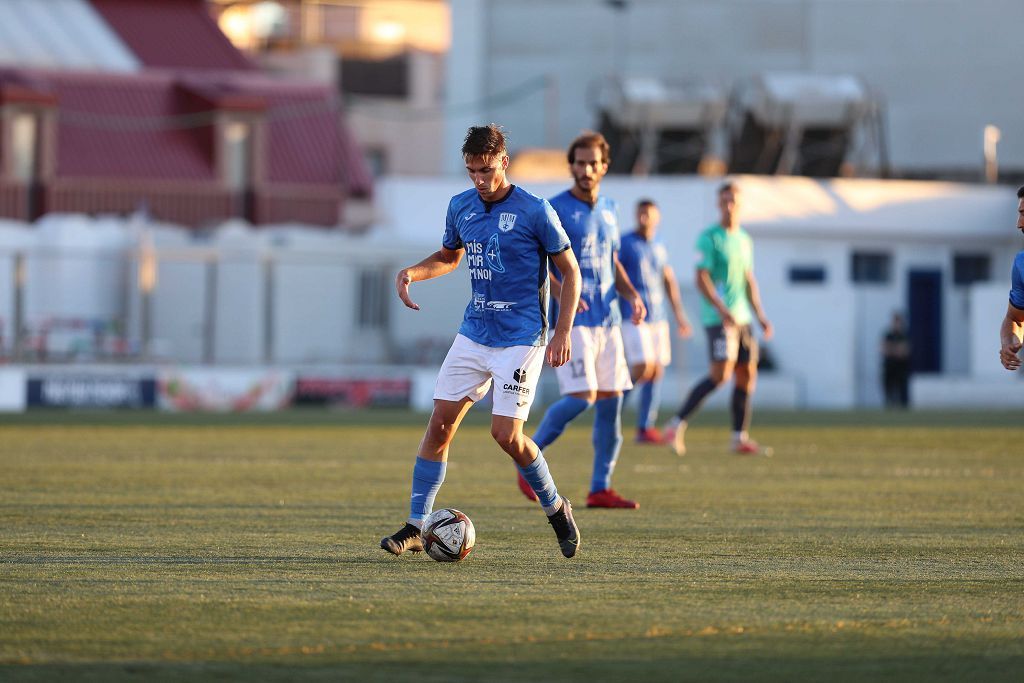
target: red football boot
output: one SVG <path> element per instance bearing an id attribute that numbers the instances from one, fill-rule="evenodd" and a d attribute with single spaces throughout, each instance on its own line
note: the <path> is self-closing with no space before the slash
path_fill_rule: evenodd
<path id="1" fill-rule="evenodd" d="M 656 427 L 646 427 L 648 428 L 638 429 L 635 440 L 636 444 L 647 444 L 660 445 L 664 443 L 664 439 L 662 434 Z"/>
<path id="2" fill-rule="evenodd" d="M 740 455 L 761 455 L 763 451 L 758 443 L 755 441 L 747 439 L 747 440 L 736 442 L 733 446 L 734 453 Z"/>
<path id="3" fill-rule="evenodd" d="M 589 508 L 605 508 L 638 509 L 639 503 L 622 497 L 612 489 L 608 489 L 600 491 L 592 492 L 587 496 L 586 505 Z"/>
<path id="4" fill-rule="evenodd" d="M 517 471 L 518 482 L 518 487 L 525 497 L 531 501 L 535 502 L 539 501 L 538 497 L 530 485 L 520 472 Z"/>

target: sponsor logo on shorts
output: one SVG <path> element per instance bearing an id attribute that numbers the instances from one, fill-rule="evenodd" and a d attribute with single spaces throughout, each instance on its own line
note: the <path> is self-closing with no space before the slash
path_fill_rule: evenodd
<path id="1" fill-rule="evenodd" d="M 510 301 L 486 301 L 486 308 L 495 311 L 508 311 L 514 306 L 516 302 Z"/>
<path id="2" fill-rule="evenodd" d="M 522 383 L 526 381 L 527 376 L 527 372 L 525 368 L 521 368 L 523 369 L 518 369 L 513 372 L 513 378 L 515 382 Z"/>

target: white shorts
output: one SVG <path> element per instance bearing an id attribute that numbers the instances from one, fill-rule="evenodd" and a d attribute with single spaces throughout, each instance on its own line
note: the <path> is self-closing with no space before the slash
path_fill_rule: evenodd
<path id="1" fill-rule="evenodd" d="M 492 414 L 526 420 L 533 401 L 545 354 L 545 346 L 488 347 L 477 343 L 458 333 L 441 367 L 435 387 L 434 399 L 450 401 L 460 401 L 466 397 L 475 402 L 484 397 L 494 380 L 493 406 Z"/>
<path id="2" fill-rule="evenodd" d="M 633 387 L 623 351 L 623 342 L 619 327 L 593 327 L 573 326 L 571 333 L 571 360 L 555 370 L 561 394 L 596 391 L 624 391 Z"/>
<path id="3" fill-rule="evenodd" d="M 626 359 L 630 366 L 645 365 L 652 362 L 667 367 L 671 362 L 671 344 L 669 323 L 666 319 L 651 323 L 641 322 L 638 326 L 626 321 L 622 322 L 622 334 Z"/>

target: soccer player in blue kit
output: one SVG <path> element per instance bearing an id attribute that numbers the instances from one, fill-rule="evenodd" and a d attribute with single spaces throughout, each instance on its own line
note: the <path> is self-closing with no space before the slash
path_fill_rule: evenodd
<path id="1" fill-rule="evenodd" d="M 572 348 L 570 333 L 580 294 L 580 272 L 568 238 L 549 202 L 512 185 L 506 175 L 509 160 L 504 133 L 496 124 L 469 128 L 462 150 L 466 168 L 474 187 L 450 199 L 441 249 L 396 275 L 397 294 L 407 307 L 418 310 L 409 293 L 410 284 L 450 273 L 465 256 L 468 262 L 472 294 L 462 324 L 439 372 L 434 394 L 434 407 L 414 464 L 408 521 L 395 533 L 380 540 L 381 547 L 394 555 L 423 551 L 420 529 L 444 480 L 449 448 L 462 419 L 474 402 L 482 398 L 494 382 L 491 436 L 513 460 L 544 508 L 564 556 L 574 557 L 581 540 L 569 500 L 559 494 L 541 450 L 523 432 L 544 360 L 556 368 L 570 360 Z M 550 261 L 561 275 L 560 313 L 549 344 L 547 312 Z"/>
<path id="2" fill-rule="evenodd" d="M 692 335 L 692 329 L 683 307 L 676 278 L 670 265 L 666 248 L 656 237 L 660 219 L 660 211 L 652 199 L 641 199 L 636 206 L 636 229 L 622 237 L 619 259 L 629 278 L 640 295 L 647 309 L 647 319 L 637 324 L 625 319 L 622 324 L 622 334 L 626 359 L 629 365 L 634 388 L 638 394 L 636 443 L 663 444 L 662 436 L 655 426 L 658 413 L 661 383 L 665 368 L 671 363 L 671 343 L 666 306 L 666 299 L 671 308 L 679 336 L 686 339 Z M 620 298 L 620 308 L 624 314 L 632 311 L 629 302 Z"/>
<path id="3" fill-rule="evenodd" d="M 1007 370 L 1018 370 L 1021 365 L 1020 353 L 1024 339 L 1024 251 L 1020 251 L 1015 257 L 1011 273 L 1011 287 L 1007 312 L 1000 328 L 1000 361 Z M 1017 190 L 1018 204 L 1018 213 L 1017 228 L 1024 233 L 1024 185 Z"/>
<path id="4" fill-rule="evenodd" d="M 610 148 L 604 137 L 598 133 L 586 132 L 574 139 L 568 149 L 568 160 L 574 183 L 572 187 L 550 200 L 572 242 L 582 277 L 582 292 L 572 332 L 573 359 L 556 369 L 562 398 L 549 407 L 533 438 L 541 450 L 553 443 L 569 423 L 592 405 L 596 407 L 592 441 L 594 449 L 593 468 L 587 507 L 636 509 L 640 504 L 619 495 L 611 486 L 611 479 L 622 443 L 621 414 L 623 391 L 633 388 L 624 355 L 617 293 L 631 303 L 633 322 L 640 322 L 646 315 L 645 305 L 617 259 L 620 242 L 616 202 L 600 194 L 600 184 L 610 163 Z M 519 488 L 529 499 L 533 497 L 527 481 L 520 477 Z"/>

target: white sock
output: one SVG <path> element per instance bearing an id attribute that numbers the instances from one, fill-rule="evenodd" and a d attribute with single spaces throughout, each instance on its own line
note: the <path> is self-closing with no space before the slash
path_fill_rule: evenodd
<path id="1" fill-rule="evenodd" d="M 555 514 L 562 509 L 563 505 L 563 501 L 561 497 L 559 497 L 554 506 L 542 506 L 547 516 L 551 516 Z"/>

